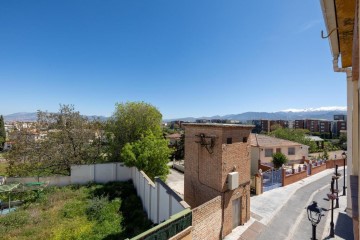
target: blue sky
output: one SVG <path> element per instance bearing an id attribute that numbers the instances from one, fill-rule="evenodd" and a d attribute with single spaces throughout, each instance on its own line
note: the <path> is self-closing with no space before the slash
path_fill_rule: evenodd
<path id="1" fill-rule="evenodd" d="M 213 116 L 250 111 L 275 111 L 292 108 L 304 108 L 328 106 L 346 106 L 346 78 L 344 74 L 333 72 L 329 45 L 327 40 L 321 39 L 320 32 L 325 29 L 319 1 L 309 0 L 264 0 L 252 1 L 230 0 L 223 1 L 217 0 L 106 0 L 32 1 L 2 0 L 0 4 L 0 83 L 2 87 L 0 98 L 0 114 L 41 110 L 57 111 L 59 104 L 73 104 L 82 114 L 111 116 L 116 102 L 143 101 L 153 104 L 162 112 L 164 118 Z"/>

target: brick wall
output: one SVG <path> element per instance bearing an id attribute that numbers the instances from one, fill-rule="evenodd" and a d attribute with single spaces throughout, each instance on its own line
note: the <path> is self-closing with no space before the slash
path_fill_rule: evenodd
<path id="1" fill-rule="evenodd" d="M 342 168 L 344 164 L 344 160 L 342 159 L 338 159 L 336 160 L 327 160 L 326 163 L 326 167 L 327 169 L 334 168 L 335 168 L 336 165 L 338 165 L 339 169 L 341 166 Z M 345 164 L 347 164 L 346 160 L 345 159 Z"/>
<path id="2" fill-rule="evenodd" d="M 222 206 L 221 196 L 219 196 L 199 206 L 193 210 L 192 215 L 192 228 L 193 226 L 192 235 L 192 240 L 199 240 L 206 239 L 210 240 L 214 239 L 220 239 L 221 230 L 222 216 Z"/>
<path id="3" fill-rule="evenodd" d="M 223 221 L 222 216 L 217 224 L 223 225 L 222 238 L 233 230 L 233 200 L 240 200 L 239 216 L 238 217 L 240 224 L 244 224 L 250 217 L 250 136 L 251 126 L 233 125 L 197 124 L 187 124 L 185 127 L 185 150 L 184 199 L 192 208 L 196 208 L 212 202 L 214 198 L 220 196 L 223 202 L 220 206 L 220 212 L 224 219 Z M 232 172 L 237 172 L 239 177 L 239 187 L 230 191 L 227 184 L 228 174 Z M 200 239 L 220 239 L 220 232 L 217 232 L 216 238 L 209 238 L 205 230 L 205 236 L 197 238 Z M 200 144 L 210 143 L 213 138 L 213 145 L 212 149 L 208 149 Z M 204 219 L 206 227 L 213 228 L 212 224 L 210 224 Z M 204 138 L 199 137 L 203 134 Z M 201 225 L 199 220 L 197 224 Z"/>
<path id="4" fill-rule="evenodd" d="M 285 174 L 285 170 L 284 168 L 282 173 L 283 177 L 283 186 L 285 186 L 294 183 L 303 179 L 307 177 L 307 172 L 306 170 L 301 172 L 296 173 L 288 175 Z"/>
<path id="5" fill-rule="evenodd" d="M 311 175 L 317 174 L 318 173 L 327 169 L 326 166 L 326 164 L 321 164 L 323 165 L 313 166 L 312 165 L 311 171 Z"/>
<path id="6" fill-rule="evenodd" d="M 259 165 L 259 169 L 260 169 L 264 172 L 268 170 L 272 169 L 272 167 L 261 164 Z"/>
<path id="7" fill-rule="evenodd" d="M 203 128 L 185 127 L 185 159 L 184 166 L 185 164 L 184 183 L 184 200 L 193 208 L 198 206 L 210 200 L 219 195 L 220 190 L 222 189 L 221 182 L 221 171 L 215 171 L 215 169 L 221 169 L 222 167 L 221 161 L 222 157 L 222 133 L 221 129 Z M 215 144 L 213 148 L 214 153 L 210 154 L 207 150 L 195 141 L 199 141 L 199 137 L 195 137 L 201 133 L 205 134 L 207 136 L 215 136 Z"/>
<path id="8" fill-rule="evenodd" d="M 208 125 L 185 125 L 185 154 L 184 193 L 184 200 L 193 208 L 198 206 L 210 200 L 219 195 L 223 192 L 227 191 L 227 174 L 234 171 L 239 172 L 239 184 L 249 183 L 250 179 L 250 128 L 246 127 L 242 128 L 240 124 L 238 127 L 227 127 Z M 209 153 L 206 148 L 197 143 L 201 139 L 197 136 L 202 133 L 209 137 L 214 137 L 213 153 Z M 226 144 L 228 138 L 232 138 L 232 144 Z"/>
<path id="9" fill-rule="evenodd" d="M 224 237 L 229 234 L 230 234 L 233 228 L 233 201 L 240 198 L 240 203 L 241 207 L 240 212 L 240 224 L 242 225 L 250 219 L 250 185 L 246 184 L 232 191 L 226 192 L 224 198 L 225 199 L 224 204 L 224 214 L 223 233 L 223 237 Z"/>

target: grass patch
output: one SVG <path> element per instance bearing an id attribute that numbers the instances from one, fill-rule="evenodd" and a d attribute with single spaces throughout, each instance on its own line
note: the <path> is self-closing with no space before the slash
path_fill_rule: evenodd
<path id="1" fill-rule="evenodd" d="M 87 239 L 91 240 L 100 239 L 121 239 L 130 238 L 150 228 L 152 224 L 147 218 L 146 214 L 142 209 L 141 200 L 137 197 L 136 192 L 131 182 L 114 183 L 103 184 L 91 184 L 84 186 L 73 185 L 61 188 L 57 187 L 50 187 L 44 190 L 38 199 L 33 192 L 14 194 L 13 199 L 23 200 L 25 203 L 17 210 L 7 215 L 0 215 L 0 233 L 1 239 Z M 0 195 L 0 199 L 6 199 L 4 195 Z"/>
<path id="2" fill-rule="evenodd" d="M 8 163 L 4 162 L 0 162 L 0 176 L 6 176 L 6 169 L 8 165 Z"/>

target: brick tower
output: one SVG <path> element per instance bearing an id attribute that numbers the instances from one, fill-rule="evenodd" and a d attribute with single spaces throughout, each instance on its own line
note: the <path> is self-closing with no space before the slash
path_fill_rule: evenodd
<path id="1" fill-rule="evenodd" d="M 223 124 L 205 124 L 189 123 L 185 125 L 185 168 L 184 199 L 193 209 L 216 197 L 221 195 L 222 203 L 222 238 L 230 233 L 233 228 L 243 224 L 250 219 L 250 135 L 253 125 Z"/>

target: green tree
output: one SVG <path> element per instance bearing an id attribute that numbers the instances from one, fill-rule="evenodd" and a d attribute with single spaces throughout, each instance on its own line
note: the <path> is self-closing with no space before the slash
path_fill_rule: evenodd
<path id="1" fill-rule="evenodd" d="M 329 160 L 329 156 L 328 152 L 327 147 L 325 147 L 323 153 L 322 157 L 328 160 Z"/>
<path id="2" fill-rule="evenodd" d="M 179 141 L 176 142 L 174 155 L 176 160 L 182 160 L 184 159 L 185 147 L 185 137 L 184 133 L 182 133 Z"/>
<path id="3" fill-rule="evenodd" d="M 270 135 L 279 138 L 288 140 L 296 142 L 309 146 L 309 150 L 310 152 L 314 152 L 317 151 L 317 147 L 315 143 L 306 138 L 307 133 L 309 133 L 309 131 L 304 129 L 296 129 L 282 128 L 278 128 L 268 134 Z"/>
<path id="4" fill-rule="evenodd" d="M 0 150 L 3 150 L 4 144 L 6 140 L 6 134 L 4 120 L 2 115 L 0 115 Z"/>
<path id="5" fill-rule="evenodd" d="M 150 132 L 139 140 L 135 141 L 131 143 L 126 143 L 121 152 L 121 158 L 124 162 L 126 166 L 132 167 L 136 167 L 140 170 L 144 171 L 152 180 L 157 176 L 161 178 L 162 180 L 166 180 L 166 177 L 169 172 L 169 168 L 167 164 L 172 151 L 168 146 L 168 141 L 161 137 L 157 137 Z"/>
<path id="6" fill-rule="evenodd" d="M 275 168 L 279 168 L 280 167 L 284 164 L 286 164 L 288 160 L 286 156 L 283 153 L 279 152 L 278 153 L 274 153 L 272 156 L 273 158 L 272 162 L 273 162 Z"/>
<path id="7" fill-rule="evenodd" d="M 112 116 L 109 120 L 107 130 L 112 135 L 111 140 L 111 146 L 109 150 L 108 155 L 109 159 L 113 161 L 122 161 L 120 153 L 125 144 L 140 140 L 142 136 L 144 136 L 150 132 L 156 137 L 161 137 L 162 133 L 161 124 L 162 116 L 158 109 L 150 104 L 143 102 L 129 102 L 125 103 L 117 103 L 114 114 Z"/>
<path id="8" fill-rule="evenodd" d="M 347 148 L 347 138 L 346 134 L 340 134 L 338 145 L 341 149 L 346 150 Z"/>
<path id="9" fill-rule="evenodd" d="M 102 147 L 103 138 L 99 137 L 99 132 L 103 131 L 100 124 L 96 121 L 91 121 L 76 111 L 72 105 L 60 105 L 60 109 L 58 113 L 51 113 L 38 111 L 38 120 L 34 129 L 21 129 L 13 133 L 14 143 L 13 147 L 6 157 L 9 163 L 8 172 L 9 176 L 40 176 L 56 174 L 65 175 L 69 174 L 71 165 L 76 164 L 88 164 L 102 161 Z"/>

